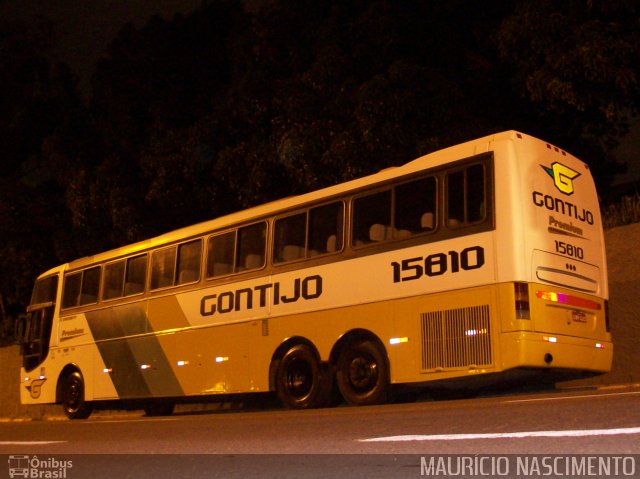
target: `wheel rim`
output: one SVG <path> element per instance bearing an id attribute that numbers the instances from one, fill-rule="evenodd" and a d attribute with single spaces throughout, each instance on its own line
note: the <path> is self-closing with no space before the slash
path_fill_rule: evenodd
<path id="1" fill-rule="evenodd" d="M 360 355 L 355 357 L 350 361 L 348 369 L 348 379 L 353 388 L 359 392 L 366 392 L 372 390 L 376 385 L 378 381 L 379 371 L 377 363 L 373 357 L 366 355 Z"/>
<path id="2" fill-rule="evenodd" d="M 307 361 L 301 360 L 293 360 L 289 365 L 285 379 L 287 392 L 292 396 L 298 399 L 304 398 L 310 393 L 313 383 L 313 373 L 311 365 Z"/>

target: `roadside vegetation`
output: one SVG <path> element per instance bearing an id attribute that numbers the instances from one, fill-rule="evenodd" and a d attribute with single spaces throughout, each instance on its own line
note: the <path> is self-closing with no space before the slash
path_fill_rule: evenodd
<path id="1" fill-rule="evenodd" d="M 130 23 L 122 28 L 96 61 L 85 92 L 78 73 L 59 56 L 62 28 L 39 16 L 23 21 L 0 20 L 0 300 L 0 344 L 12 332 L 14 320 L 25 311 L 36 275 L 60 264 L 269 201 L 318 189 L 394 166 L 445 147 L 513 128 L 557 145 L 588 163 L 603 198 L 622 198 L 621 190 L 611 191 L 613 181 L 624 169 L 613 152 L 640 113 L 640 3 L 627 0 L 553 2 L 522 0 L 510 2 L 347 0 L 336 2 L 273 0 L 265 1 L 207 0 L 196 11 L 168 19 L 156 16 L 140 27 Z M 603 201 L 606 228 L 639 220 L 640 200 L 637 196 L 614 207 Z"/>
<path id="2" fill-rule="evenodd" d="M 13 337 L 14 319 L 5 314 L 4 302 L 2 297 L 0 294 L 0 347 L 6 346 L 12 344 L 13 344 Z"/>
<path id="3" fill-rule="evenodd" d="M 603 225 L 606 230 L 614 227 L 626 225 L 640 222 L 640 193 L 636 193 L 633 195 L 622 197 L 618 202 L 602 207 Z"/>

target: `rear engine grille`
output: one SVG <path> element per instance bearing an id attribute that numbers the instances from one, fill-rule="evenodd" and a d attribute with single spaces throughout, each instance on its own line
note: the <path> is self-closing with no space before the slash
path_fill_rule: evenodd
<path id="1" fill-rule="evenodd" d="M 488 366 L 492 364 L 492 356 L 490 330 L 489 305 L 487 305 L 430 312 L 421 314 L 422 347 L 422 371 L 458 368 L 467 368 L 473 366 Z"/>

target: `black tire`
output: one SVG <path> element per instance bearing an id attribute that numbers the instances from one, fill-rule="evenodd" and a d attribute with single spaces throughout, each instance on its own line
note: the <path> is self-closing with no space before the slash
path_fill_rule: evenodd
<path id="1" fill-rule="evenodd" d="M 145 415 L 149 417 L 167 416 L 171 416 L 173 414 L 175 406 L 174 402 L 170 401 L 155 401 L 149 403 L 144 407 Z"/>
<path id="2" fill-rule="evenodd" d="M 91 415 L 93 408 L 91 404 L 85 401 L 85 391 L 84 382 L 82 376 L 79 372 L 75 371 L 67 375 L 63 380 L 61 394 L 62 406 L 66 416 L 70 419 L 86 419 Z"/>
<path id="3" fill-rule="evenodd" d="M 367 405 L 384 403 L 388 401 L 390 396 L 389 371 L 385 355 L 381 347 L 371 340 L 360 340 L 347 345 L 340 354 L 337 365 L 336 379 L 339 391 L 346 402 L 352 405 Z"/>
<path id="4" fill-rule="evenodd" d="M 293 409 L 303 409 L 323 407 L 328 404 L 331 393 L 331 376 L 328 368 L 321 364 L 313 351 L 308 345 L 298 344 L 289 349 L 279 363 L 276 375 L 276 388 L 279 399 L 285 407 Z"/>

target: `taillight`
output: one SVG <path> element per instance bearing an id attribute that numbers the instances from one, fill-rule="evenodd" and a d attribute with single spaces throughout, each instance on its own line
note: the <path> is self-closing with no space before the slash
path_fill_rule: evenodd
<path id="1" fill-rule="evenodd" d="M 609 301 L 607 300 L 606 299 L 604 303 L 605 309 L 605 318 L 606 332 L 610 332 L 610 326 L 609 307 Z"/>
<path id="2" fill-rule="evenodd" d="M 514 283 L 515 301 L 515 305 L 516 319 L 525 319 L 529 321 L 530 317 L 529 298 L 528 283 L 521 283 L 518 282 Z"/>

